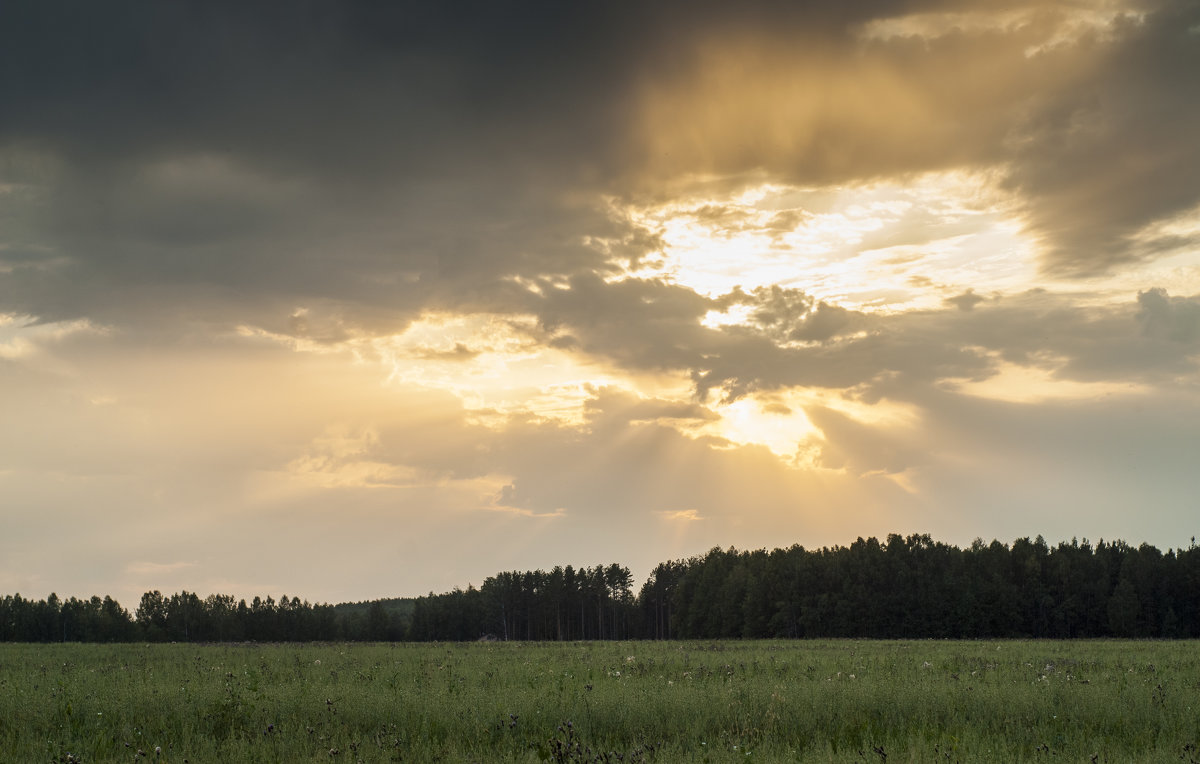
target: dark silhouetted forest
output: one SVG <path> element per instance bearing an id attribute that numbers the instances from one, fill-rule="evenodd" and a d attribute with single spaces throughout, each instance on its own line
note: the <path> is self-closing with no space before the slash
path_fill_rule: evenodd
<path id="1" fill-rule="evenodd" d="M 1200 547 L 1166 551 L 1145 544 L 1070 542 L 1051 547 L 1041 538 L 1016 540 L 1012 545 L 978 540 L 964 550 L 921 535 L 892 535 L 884 541 L 861 538 L 849 546 L 746 551 L 713 549 L 705 555 L 658 564 L 635 596 L 631 571 L 619 565 L 499 573 L 475 587 L 419 597 L 316 606 L 296 598 L 236 600 L 230 595 L 146 592 L 133 614 L 111 598 L 25 600 L 19 594 L 0 598 L 0 641 L 47 642 L 193 641 L 198 642 L 259 641 L 554 640 L 864 637 L 869 638 L 1193 638 L 1200 637 Z"/>

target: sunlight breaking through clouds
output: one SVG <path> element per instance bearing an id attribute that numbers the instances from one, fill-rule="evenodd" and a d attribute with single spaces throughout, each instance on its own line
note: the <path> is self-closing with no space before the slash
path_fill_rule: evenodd
<path id="1" fill-rule="evenodd" d="M 830 188 L 802 188 L 772 184 L 754 185 L 730 195 L 692 195 L 681 200 L 627 211 L 630 218 L 662 239 L 661 258 L 647 261 L 621 277 L 664 278 L 714 298 L 738 284 L 746 290 L 773 285 L 797 288 L 850 309 L 891 311 L 936 306 L 949 292 L 972 288 L 981 292 L 1018 288 L 1035 276 L 1035 247 L 1023 235 L 1011 201 L 992 187 L 989 175 L 952 172 L 926 175 L 914 179 Z M 710 326 L 737 322 L 737 314 L 713 312 L 707 319 Z"/>

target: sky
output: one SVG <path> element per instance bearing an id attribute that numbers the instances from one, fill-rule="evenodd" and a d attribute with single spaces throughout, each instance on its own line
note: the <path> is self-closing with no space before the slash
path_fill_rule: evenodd
<path id="1" fill-rule="evenodd" d="M 16 2 L 0 4 L 0 591 L 30 597 L 112 595 L 131 609 L 148 589 L 345 602 L 463 588 L 499 571 L 623 563 L 642 581 L 656 563 L 720 548 L 823 547 L 891 533 L 925 533 L 951 544 L 1045 536 L 1186 547 L 1200 527 L 1200 4 L 1186 0 L 917 0 L 600 3 Z"/>

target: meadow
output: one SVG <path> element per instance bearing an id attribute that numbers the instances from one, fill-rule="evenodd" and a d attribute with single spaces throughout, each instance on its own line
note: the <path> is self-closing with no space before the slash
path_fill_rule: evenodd
<path id="1" fill-rule="evenodd" d="M 837 761 L 1049 761 L 1109 762 L 1200 761 L 1200 645 L 1194 642 L 1064 641 L 828 641 L 194 645 L 0 644 L 0 762 L 238 762 Z"/>

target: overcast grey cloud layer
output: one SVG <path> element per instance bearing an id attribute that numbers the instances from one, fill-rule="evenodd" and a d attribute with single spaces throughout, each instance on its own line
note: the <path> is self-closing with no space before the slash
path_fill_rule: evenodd
<path id="1" fill-rule="evenodd" d="M 578 235 L 613 236 L 619 223 L 587 209 L 589 193 L 639 190 L 701 168 L 732 174 L 757 169 L 800 183 L 830 182 L 961 165 L 1000 165 L 1004 183 L 1022 198 L 1030 230 L 1048 243 L 1042 266 L 1053 271 L 1092 272 L 1153 255 L 1180 241 L 1128 242 L 1141 227 L 1199 204 L 1195 133 L 1200 121 L 1195 3 L 1167 4 L 1133 16 L 1030 56 L 1028 46 L 1052 40 L 1075 6 L 1044 6 L 1019 23 L 861 40 L 869 22 L 940 10 L 938 4 L 861 4 L 835 11 L 816 4 L 684 5 L 417 5 L 171 3 L 158 5 L 6 3 L 0 40 L 2 177 L 24 220 L 7 243 L 6 262 L 26 277 L 6 289 L 7 301 L 36 314 L 66 315 L 93 295 L 60 296 L 65 282 L 95 281 L 119 292 L 132 283 L 167 286 L 205 284 L 258 297 L 322 296 L 402 308 L 428 301 L 480 300 L 501 275 L 587 272 L 603 266 L 599 256 L 578 246 Z M 746 67 L 768 67 L 777 91 L 692 128 L 692 141 L 677 140 L 678 159 L 647 156 L 661 138 L 639 135 L 644 94 L 677 87 L 703 95 L 705 58 L 717 38 L 755 37 L 769 56 Z M 863 102 L 890 92 L 880 108 L 866 115 Z M 789 100 L 804 97 L 824 104 L 802 109 Z M 980 3 L 984 19 L 1005 7 Z M 694 105 L 678 103 L 679 117 L 689 119 Z"/>
<path id="2" fill-rule="evenodd" d="M 266 528 L 271 511 L 296 517 L 301 547 L 337 523 L 314 509 L 335 496 L 349 523 L 448 544 L 473 510 L 563 541 L 564 556 L 621 558 L 622 529 L 663 525 L 639 543 L 637 564 L 711 543 L 765 545 L 930 529 L 952 535 L 1154 533 L 1159 544 L 1190 537 L 1200 328 L 1200 77 L 1200 2 L 777 2 L 741 3 L 131 3 L 11 2 L 0 5 L 0 386 L 8 436 L 0 449 L 3 513 L 30 550 L 87 496 L 139 545 L 228 522 Z M 914 262 L 910 285 L 930 298 L 916 308 L 844 303 L 798 276 L 761 286 L 735 272 L 712 294 L 689 286 L 662 264 L 702 256 L 670 249 L 671 227 L 641 213 L 678 200 L 717 243 L 756 231 L 800 268 L 819 256 L 788 246 L 788 235 L 858 214 L 814 200 L 878 184 L 922 189 L 950 172 L 974 179 L 1030 252 L 1030 277 L 999 290 L 927 263 L 940 242 L 970 238 L 978 200 L 854 208 L 902 221 L 847 238 L 846 272 L 888 246 Z M 84 587 L 89 564 L 99 585 L 133 588 L 145 582 L 113 560 L 122 553 L 209 584 L 287 586 L 289 565 L 254 570 L 227 557 L 205 564 L 200 543 L 169 557 L 130 552 L 116 533 L 110 557 L 92 550 L 61 584 L 29 558 L 0 569 L 0 587 Z M 750 400 L 759 425 L 804 411 L 792 458 L 735 435 L 731 405 Z M 487 317 L 487 332 L 399 350 L 399 335 L 433 316 Z M 771 183 L 810 200 L 755 223 L 728 200 Z M 497 381 L 538 399 L 573 394 L 577 412 L 559 419 L 478 392 Z M 528 381 L 561 359 L 597 374 L 596 383 Z M 302 472 L 330 493 L 293 495 L 263 476 Z M 359 598 L 367 570 L 313 596 Z M 386 396 L 432 396 L 433 421 Z M 1135 501 L 1156 507 L 1152 523 L 1122 522 Z M 649 379 L 678 379 L 684 397 L 649 390 Z M 820 515 L 824 506 L 853 507 L 842 526 Z M 400 586 L 455 585 L 455 571 Z M 296 373 L 326 374 L 338 384 L 296 381 Z M 521 558 L 477 555 L 490 563 L 523 566 Z M 1019 257 L 980 249 L 978 263 Z M 376 416 L 339 396 L 374 400 Z M 280 391 L 277 404 L 258 397 L 258 387 Z M 241 507 L 232 521 L 213 507 Z"/>

